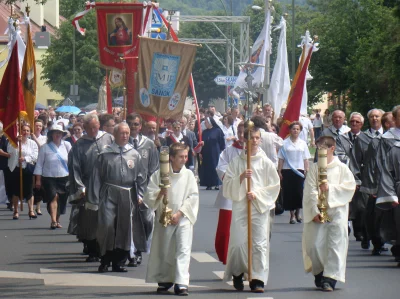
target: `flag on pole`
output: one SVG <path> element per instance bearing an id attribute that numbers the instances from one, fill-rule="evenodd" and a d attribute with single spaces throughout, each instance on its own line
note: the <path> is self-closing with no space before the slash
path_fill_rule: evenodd
<path id="1" fill-rule="evenodd" d="M 190 78 L 196 52 L 196 45 L 191 44 L 140 37 L 139 60 L 138 64 L 137 91 L 138 98 L 134 103 L 134 107 L 137 112 L 149 115 L 154 115 L 160 117 L 177 119 L 182 116 L 184 108 Z"/>
<path id="2" fill-rule="evenodd" d="M 308 99 L 307 85 L 307 81 L 312 80 L 313 78 L 307 68 L 306 74 L 306 78 L 305 78 L 303 94 L 301 107 L 300 112 L 301 115 L 306 115 L 307 113 Z M 312 43 L 312 39 L 311 39 L 309 31 L 307 29 L 305 36 L 302 36 L 302 41 L 300 46 L 313 44 Z M 314 43 L 312 47 L 306 47 L 306 51 L 310 51 L 315 52 L 319 50 L 317 47 L 318 47 L 318 43 Z"/>
<path id="3" fill-rule="evenodd" d="M 240 92 L 242 89 L 247 88 L 247 82 L 244 80 L 247 76 L 247 69 L 251 69 L 251 74 L 254 78 L 252 84 L 259 88 L 263 84 L 265 75 L 265 67 L 266 63 L 267 55 L 270 55 L 271 47 L 271 13 L 269 9 L 267 14 L 263 28 L 258 37 L 253 45 L 251 54 L 250 59 L 250 63 L 259 64 L 261 66 L 256 66 L 246 65 L 241 69 L 237 79 L 234 87 L 232 91 Z"/>
<path id="4" fill-rule="evenodd" d="M 275 112 L 273 122 L 275 123 L 280 114 L 281 108 L 286 102 L 288 98 L 290 90 L 290 79 L 289 72 L 287 51 L 286 38 L 286 20 L 282 17 L 279 25 L 274 29 L 276 30 L 280 29 L 281 31 L 278 45 L 277 54 L 277 58 L 272 75 L 270 85 L 268 98 L 272 107 Z"/>
<path id="5" fill-rule="evenodd" d="M 293 81 L 292 86 L 287 105 L 283 118 L 283 121 L 280 129 L 279 136 L 284 139 L 289 133 L 289 125 L 293 122 L 299 120 L 301 106 L 307 69 L 310 62 L 311 56 L 313 51 L 312 50 L 313 45 L 303 45 L 303 53 L 297 70 L 296 75 Z M 305 50 L 309 47 L 309 51 Z M 307 51 L 307 57 L 305 54 Z"/>
<path id="6" fill-rule="evenodd" d="M 15 42 L 12 49 L 12 53 L 0 85 L 0 119 L 3 123 L 3 131 L 12 146 L 17 147 L 17 121 L 19 117 L 26 117 L 26 112 L 22 86 L 20 78 L 18 50 L 17 41 Z"/>
<path id="7" fill-rule="evenodd" d="M 34 113 L 36 101 L 36 67 L 34 51 L 30 28 L 30 24 L 28 24 L 27 31 L 27 36 L 25 56 L 24 58 L 21 77 L 21 80 L 23 88 L 23 92 L 25 101 L 25 105 L 27 116 L 27 120 L 33 129 L 34 121 Z"/>

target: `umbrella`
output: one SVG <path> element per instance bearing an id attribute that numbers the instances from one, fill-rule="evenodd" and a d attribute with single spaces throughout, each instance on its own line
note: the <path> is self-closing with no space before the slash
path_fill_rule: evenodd
<path id="1" fill-rule="evenodd" d="M 42 109 L 45 110 L 47 109 L 45 105 L 44 107 L 44 105 L 40 103 L 36 103 L 35 107 L 35 111 L 36 110 Z"/>
<path id="2" fill-rule="evenodd" d="M 61 112 L 68 113 L 77 114 L 81 111 L 78 107 L 74 106 L 61 106 L 56 109 L 56 112 Z"/>
<path id="3" fill-rule="evenodd" d="M 93 103 L 89 104 L 81 109 L 84 109 L 82 110 L 89 111 L 94 110 L 96 109 L 98 104 L 96 103 Z"/>

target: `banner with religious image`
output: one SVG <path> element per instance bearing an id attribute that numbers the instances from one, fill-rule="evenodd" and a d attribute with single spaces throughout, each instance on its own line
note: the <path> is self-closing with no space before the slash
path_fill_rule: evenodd
<path id="1" fill-rule="evenodd" d="M 166 41 L 141 37 L 139 55 L 137 85 L 137 97 L 134 106 L 135 111 L 149 115 L 155 115 L 159 117 L 170 118 L 177 118 L 181 116 L 183 112 L 188 89 L 189 81 L 196 52 L 196 45 L 170 41 Z"/>
<path id="2" fill-rule="evenodd" d="M 138 36 L 142 33 L 143 13 L 144 8 L 142 3 L 132 4 L 134 3 L 96 3 L 98 38 L 100 64 L 104 67 L 109 69 L 111 68 L 124 69 L 124 64 L 129 60 L 136 60 L 138 52 Z M 119 59 L 124 57 L 124 60 Z"/>

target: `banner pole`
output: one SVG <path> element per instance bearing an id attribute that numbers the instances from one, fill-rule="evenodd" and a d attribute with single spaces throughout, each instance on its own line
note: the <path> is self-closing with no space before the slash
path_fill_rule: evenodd
<path id="1" fill-rule="evenodd" d="M 20 207 L 21 213 L 23 210 L 23 198 L 24 200 L 23 191 L 23 174 L 22 163 L 20 159 L 22 158 L 22 139 L 20 140 L 18 140 L 19 154 L 19 165 L 20 183 Z M 21 136 L 22 132 L 22 119 L 19 115 L 18 122 L 19 120 L 19 136 Z"/>

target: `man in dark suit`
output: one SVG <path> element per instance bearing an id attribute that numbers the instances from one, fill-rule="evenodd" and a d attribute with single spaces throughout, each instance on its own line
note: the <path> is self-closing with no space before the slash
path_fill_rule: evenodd
<path id="1" fill-rule="evenodd" d="M 146 124 L 146 135 L 149 139 L 153 141 L 156 146 L 158 151 L 160 151 L 161 146 L 166 146 L 166 139 L 162 137 L 156 135 L 157 133 L 157 126 L 156 122 L 152 121 L 148 121 Z"/>

